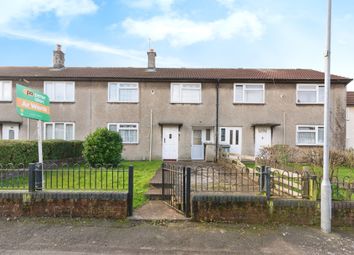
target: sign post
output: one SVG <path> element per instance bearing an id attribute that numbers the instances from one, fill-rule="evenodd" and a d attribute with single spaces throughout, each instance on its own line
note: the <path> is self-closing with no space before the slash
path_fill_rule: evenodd
<path id="1" fill-rule="evenodd" d="M 43 162 L 42 139 L 42 122 L 50 122 L 50 109 L 49 107 L 50 101 L 48 96 L 36 90 L 23 86 L 19 84 L 16 84 L 16 110 L 19 115 L 23 117 L 37 120 L 38 144 L 38 161 L 41 165 L 42 169 L 42 187 L 44 187 L 44 179 L 45 181 L 43 170 Z"/>

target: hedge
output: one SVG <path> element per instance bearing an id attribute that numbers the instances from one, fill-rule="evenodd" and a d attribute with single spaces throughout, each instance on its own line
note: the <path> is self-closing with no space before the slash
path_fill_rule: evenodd
<path id="1" fill-rule="evenodd" d="M 10 164 L 8 163 L 17 164 L 24 164 L 33 163 L 38 161 L 38 152 L 37 141 L 10 140 L 2 140 L 0 143 L 0 164 Z M 53 140 L 43 141 L 43 160 L 59 160 L 71 158 L 81 158 L 82 154 L 83 142 L 81 141 L 75 141 Z"/>

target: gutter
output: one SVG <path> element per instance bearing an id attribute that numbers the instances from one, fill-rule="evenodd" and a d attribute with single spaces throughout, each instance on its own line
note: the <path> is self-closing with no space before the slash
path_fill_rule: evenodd
<path id="1" fill-rule="evenodd" d="M 216 82 L 216 125 L 215 140 L 216 138 L 215 145 L 215 160 L 217 163 L 218 159 L 219 135 L 219 95 L 220 79 L 217 79 Z"/>

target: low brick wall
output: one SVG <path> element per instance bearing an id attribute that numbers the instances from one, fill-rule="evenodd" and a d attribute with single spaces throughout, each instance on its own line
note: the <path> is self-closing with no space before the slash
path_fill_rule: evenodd
<path id="1" fill-rule="evenodd" d="M 261 196 L 234 195 L 212 194 L 208 193 L 194 195 L 192 199 L 192 215 L 194 221 L 221 222 L 230 222 L 256 224 L 275 223 L 279 223 L 303 225 L 320 225 L 320 202 L 316 201 L 292 199 L 274 199 L 267 201 L 265 197 Z M 354 201 L 350 202 L 337 202 L 333 202 L 332 221 L 332 226 L 354 226 Z"/>
<path id="2" fill-rule="evenodd" d="M 83 217 L 106 218 L 123 219 L 127 217 L 127 193 L 109 192 L 39 192 L 13 191 L 9 192 L 3 191 L 0 194 L 0 216 L 5 217 L 37 216 L 54 217 Z"/>

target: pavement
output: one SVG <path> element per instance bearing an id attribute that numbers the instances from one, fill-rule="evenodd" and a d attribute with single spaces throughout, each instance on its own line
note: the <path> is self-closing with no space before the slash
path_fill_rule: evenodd
<path id="1" fill-rule="evenodd" d="M 66 255 L 97 254 L 283 254 L 330 254 L 354 254 L 354 228 L 348 228 L 334 229 L 334 233 L 328 234 L 322 233 L 318 227 L 309 227 L 278 225 L 256 225 L 234 224 L 199 223 L 184 221 L 171 222 L 163 221 L 127 221 L 57 218 L 23 218 L 19 219 L 0 219 L 0 254 L 4 255 L 11 254 L 62 254 Z"/>
<path id="2" fill-rule="evenodd" d="M 132 220 L 160 221 L 164 221 L 168 220 L 171 221 L 182 220 L 186 220 L 186 219 L 183 214 L 179 213 L 174 209 L 170 207 L 165 203 L 163 201 L 157 200 L 151 200 L 146 202 L 143 206 L 135 210 L 133 216 L 129 218 Z"/>

